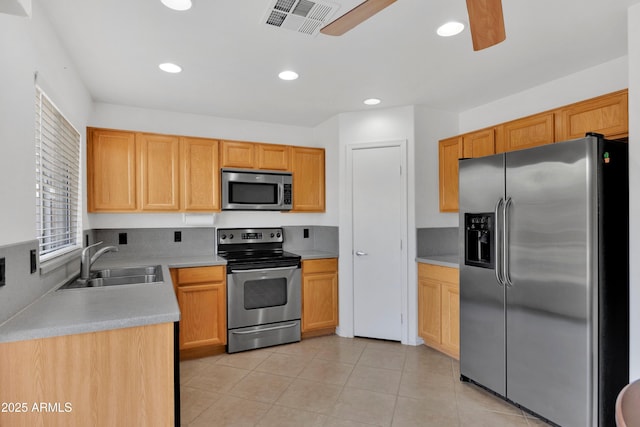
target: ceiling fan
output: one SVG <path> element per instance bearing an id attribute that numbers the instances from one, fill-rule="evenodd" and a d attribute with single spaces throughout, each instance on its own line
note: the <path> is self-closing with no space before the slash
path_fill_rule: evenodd
<path id="1" fill-rule="evenodd" d="M 466 0 L 473 46 L 475 51 L 487 48 L 504 41 L 506 37 L 504 23 L 501 0 Z M 367 0 L 319 30 L 324 35 L 340 36 L 395 2 L 397 0 Z"/>

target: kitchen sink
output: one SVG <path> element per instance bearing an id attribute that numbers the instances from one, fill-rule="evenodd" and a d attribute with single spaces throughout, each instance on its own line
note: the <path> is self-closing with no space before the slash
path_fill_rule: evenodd
<path id="1" fill-rule="evenodd" d="M 103 269 L 90 271 L 89 280 L 82 280 L 76 277 L 58 289 L 60 290 L 94 287 L 117 286 L 119 285 L 159 283 L 163 281 L 162 269 L 160 265 L 154 266 L 141 266 Z"/>

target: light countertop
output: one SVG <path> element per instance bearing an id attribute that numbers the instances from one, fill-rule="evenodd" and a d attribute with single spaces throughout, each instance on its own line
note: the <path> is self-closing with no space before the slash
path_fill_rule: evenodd
<path id="1" fill-rule="evenodd" d="M 338 254 L 333 252 L 322 251 L 314 250 L 293 250 L 289 252 L 291 252 L 300 255 L 302 258 L 302 260 L 318 259 L 331 258 L 338 258 Z"/>
<path id="2" fill-rule="evenodd" d="M 196 257 L 139 258 L 128 260 L 103 258 L 94 264 L 93 269 L 112 267 L 116 266 L 123 267 L 135 265 L 162 265 L 164 283 L 158 283 L 125 285 L 95 288 L 70 289 L 57 291 L 66 281 L 57 285 L 51 290 L 29 305 L 0 326 L 0 342 L 7 342 L 100 331 L 176 321 L 181 318 L 171 279 L 169 268 L 226 265 L 226 260 L 216 256 Z"/>
<path id="3" fill-rule="evenodd" d="M 421 263 L 425 263 L 454 268 L 459 268 L 459 262 L 457 253 L 452 255 L 432 255 L 421 257 L 417 257 L 416 261 Z"/>

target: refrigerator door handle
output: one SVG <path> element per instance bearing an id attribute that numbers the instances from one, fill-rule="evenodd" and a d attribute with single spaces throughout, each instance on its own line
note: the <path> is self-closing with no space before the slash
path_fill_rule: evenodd
<path id="1" fill-rule="evenodd" d="M 499 219 L 502 208 L 504 203 L 504 199 L 500 198 L 497 202 L 494 208 L 495 228 L 494 227 L 495 233 L 494 239 L 495 243 L 494 251 L 495 250 L 495 261 L 494 271 L 497 282 L 501 287 L 506 285 L 506 282 L 504 278 L 502 262 L 503 252 L 504 248 L 502 246 L 502 236 L 505 230 L 500 226 L 502 225 Z"/>
<path id="2" fill-rule="evenodd" d="M 503 240 L 502 244 L 503 248 L 503 258 L 502 263 L 504 278 L 506 286 L 510 287 L 514 286 L 511 280 L 510 271 L 510 262 L 509 251 L 510 229 L 509 225 L 510 221 L 510 207 L 512 203 L 512 198 L 508 196 L 503 206 Z"/>

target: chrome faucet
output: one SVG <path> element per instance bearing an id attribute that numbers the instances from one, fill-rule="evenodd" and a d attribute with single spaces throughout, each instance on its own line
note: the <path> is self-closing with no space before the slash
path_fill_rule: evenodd
<path id="1" fill-rule="evenodd" d="M 114 246 L 107 246 L 100 249 L 91 257 L 90 254 L 90 249 L 95 247 L 103 243 L 103 241 L 90 245 L 83 249 L 81 255 L 81 271 L 80 275 L 79 280 L 87 281 L 89 278 L 91 265 L 96 262 L 98 258 L 107 252 L 118 252 L 118 248 Z"/>

